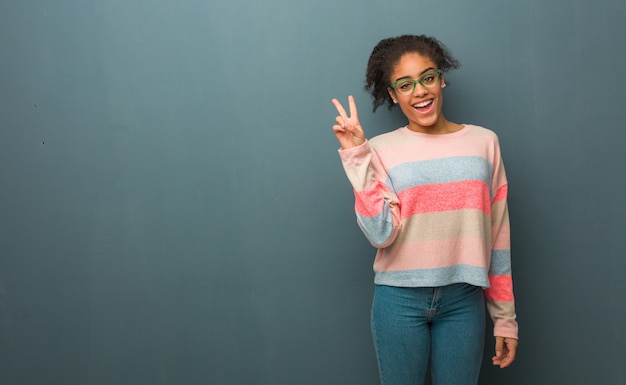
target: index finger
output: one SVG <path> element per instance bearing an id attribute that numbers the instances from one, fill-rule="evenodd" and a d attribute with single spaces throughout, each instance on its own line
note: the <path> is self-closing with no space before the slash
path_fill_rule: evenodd
<path id="1" fill-rule="evenodd" d="M 339 101 L 335 98 L 334 99 L 333 97 L 332 102 L 335 106 L 340 116 L 345 120 L 349 119 L 348 118 L 345 110 Z"/>
<path id="2" fill-rule="evenodd" d="M 504 368 L 508 367 L 514 362 L 515 358 L 515 353 L 510 351 L 506 358 L 500 363 L 500 368 Z"/>

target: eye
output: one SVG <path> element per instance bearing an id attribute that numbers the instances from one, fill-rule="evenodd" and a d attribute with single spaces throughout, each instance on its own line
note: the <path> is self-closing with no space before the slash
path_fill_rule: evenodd
<path id="1" fill-rule="evenodd" d="M 411 81 L 403 81 L 398 83 L 397 82 L 396 88 L 400 91 L 407 91 L 411 90 L 413 86 L 413 82 Z"/>
<path id="2" fill-rule="evenodd" d="M 428 74 L 428 75 L 424 77 L 422 81 L 427 84 L 430 84 L 434 82 L 436 78 L 434 75 L 430 74 Z"/>

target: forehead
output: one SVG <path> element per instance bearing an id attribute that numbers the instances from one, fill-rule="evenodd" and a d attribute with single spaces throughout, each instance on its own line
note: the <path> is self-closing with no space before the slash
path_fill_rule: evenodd
<path id="1" fill-rule="evenodd" d="M 416 78 L 429 68 L 437 68 L 435 63 L 428 57 L 415 52 L 410 52 L 403 54 L 393 67 L 391 78 L 396 79 L 403 77 L 411 77 Z"/>

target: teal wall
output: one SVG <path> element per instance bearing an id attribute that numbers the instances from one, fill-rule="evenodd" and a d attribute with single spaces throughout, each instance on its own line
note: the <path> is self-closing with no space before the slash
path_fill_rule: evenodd
<path id="1" fill-rule="evenodd" d="M 343 0 L 297 1 L 25 0 L 0 2 L 0 383 L 9 385 L 318 384 L 371 385 L 379 383 L 369 331 L 373 252 L 355 224 L 352 194 L 336 153 L 338 145 L 331 130 L 335 114 L 330 98 L 355 94 L 363 126 L 370 137 L 404 124 L 399 112 L 372 112 L 362 84 L 369 51 L 382 38 L 405 33 L 436 35 L 461 61 L 464 67 L 447 75 L 446 114 L 452 120 L 483 125 L 499 133 L 509 176 L 515 282 L 521 333 L 519 359 L 504 372 L 485 365 L 480 384 L 626 384 L 626 236 L 626 148 L 626 77 L 626 4 L 621 0 L 588 1 L 524 0 L 371 1 Z"/>

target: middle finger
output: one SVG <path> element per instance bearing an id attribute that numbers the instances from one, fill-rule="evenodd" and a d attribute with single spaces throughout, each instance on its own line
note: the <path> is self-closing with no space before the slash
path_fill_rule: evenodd
<path id="1" fill-rule="evenodd" d="M 341 104 L 337 99 L 332 99 L 332 102 L 335 106 L 341 117 L 345 120 L 347 120 L 348 119 L 347 114 L 345 110 Z"/>

